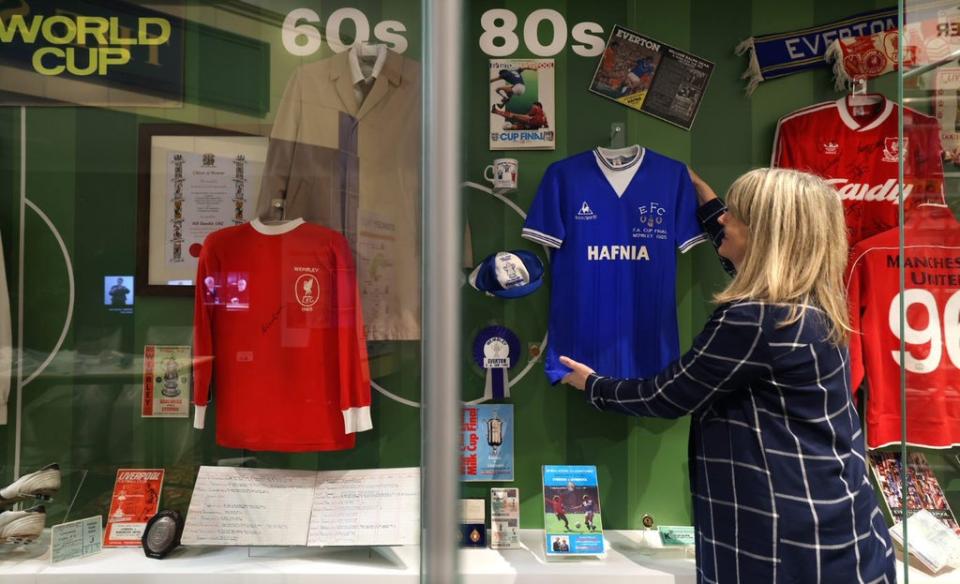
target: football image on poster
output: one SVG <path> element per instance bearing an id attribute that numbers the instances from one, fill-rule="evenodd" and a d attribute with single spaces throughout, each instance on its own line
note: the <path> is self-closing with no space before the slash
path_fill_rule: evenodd
<path id="1" fill-rule="evenodd" d="M 597 473 L 595 466 L 548 466 L 543 467 L 545 551 L 548 556 L 601 555 L 604 551 Z"/>
<path id="2" fill-rule="evenodd" d="M 490 135 L 489 150 L 555 149 L 554 64 L 553 59 L 490 59 Z"/>

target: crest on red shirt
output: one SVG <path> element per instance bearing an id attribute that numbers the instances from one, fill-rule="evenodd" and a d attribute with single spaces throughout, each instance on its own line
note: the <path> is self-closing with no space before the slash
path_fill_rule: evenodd
<path id="1" fill-rule="evenodd" d="M 900 142 L 898 137 L 885 137 L 884 142 L 883 161 L 888 162 L 898 162 L 898 158 L 901 150 Z M 903 139 L 902 151 L 905 157 L 906 156 L 908 141 L 906 135 Z"/>
<path id="2" fill-rule="evenodd" d="M 319 300 L 319 283 L 316 277 L 311 274 L 303 274 L 297 279 L 295 288 L 297 301 L 304 308 L 310 308 Z"/>

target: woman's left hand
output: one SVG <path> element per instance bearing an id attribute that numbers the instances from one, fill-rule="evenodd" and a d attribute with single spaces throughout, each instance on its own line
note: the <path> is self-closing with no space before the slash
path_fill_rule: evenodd
<path id="1" fill-rule="evenodd" d="M 584 390 L 588 376 L 595 373 L 593 369 L 583 364 L 573 360 L 565 356 L 559 358 L 560 363 L 573 370 L 561 379 L 562 383 L 568 384 L 580 390 Z"/>

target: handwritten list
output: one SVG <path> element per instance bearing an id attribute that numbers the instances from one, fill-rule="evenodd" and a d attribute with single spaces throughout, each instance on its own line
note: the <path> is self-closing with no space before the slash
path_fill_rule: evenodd
<path id="1" fill-rule="evenodd" d="M 419 540 L 420 514 L 420 473 L 418 468 L 354 470 L 344 471 L 303 471 L 204 466 L 200 468 L 190 505 L 182 538 L 183 545 L 271 545 L 354 546 L 416 544 Z"/>
<path id="2" fill-rule="evenodd" d="M 316 476 L 314 471 L 293 471 L 289 470 L 202 466 L 195 485 L 182 538 L 183 545 L 304 545 L 307 536 Z"/>
<path id="3" fill-rule="evenodd" d="M 420 514 L 420 468 L 400 468 L 339 471 L 326 471 L 318 473 L 307 546 L 353 545 L 358 546 L 415 544 L 419 542 Z"/>

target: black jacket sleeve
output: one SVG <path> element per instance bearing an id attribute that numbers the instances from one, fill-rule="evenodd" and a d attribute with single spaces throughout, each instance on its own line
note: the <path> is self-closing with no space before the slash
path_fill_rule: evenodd
<path id="1" fill-rule="evenodd" d="M 719 224 L 718 218 L 728 210 L 722 200 L 715 198 L 700 206 L 697 211 L 698 219 L 703 229 L 708 235 L 715 249 L 718 249 L 722 242 L 724 235 L 724 231 L 723 226 Z M 724 270 L 732 276 L 736 273 L 735 266 L 728 260 L 718 255 L 718 257 Z"/>

